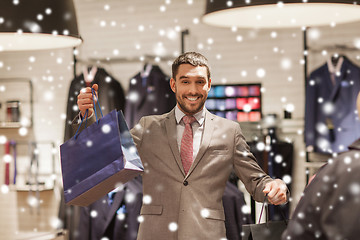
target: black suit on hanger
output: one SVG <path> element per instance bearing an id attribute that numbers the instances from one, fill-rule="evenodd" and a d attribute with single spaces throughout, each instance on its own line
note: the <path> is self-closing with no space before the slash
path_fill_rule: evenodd
<path id="1" fill-rule="evenodd" d="M 142 197 L 143 199 L 141 177 L 138 177 L 124 184 L 124 189 L 116 193 L 113 200 L 113 202 L 109 207 L 108 197 L 107 195 L 87 207 L 82 208 L 81 211 L 80 221 L 77 240 L 98 240 L 106 237 L 110 240 L 136 240 L 139 224 L 138 218 L 140 214 L 140 210 L 142 205 Z"/>
<path id="2" fill-rule="evenodd" d="M 360 122 L 357 115 L 356 109 L 356 99 L 357 95 L 360 90 L 360 68 L 354 64 L 343 55 L 343 62 L 339 74 L 334 76 L 334 83 L 331 79 L 328 62 L 312 72 L 306 86 L 305 121 L 305 141 L 307 146 L 313 146 L 315 152 L 329 152 L 327 151 L 337 152 L 346 151 L 348 146 L 355 140 L 360 137 Z M 330 128 L 331 124 L 333 127 L 332 131 Z"/>
<path id="3" fill-rule="evenodd" d="M 275 134 L 272 134 L 271 133 L 271 145 L 270 143 L 271 151 L 259 151 L 257 147 L 258 142 L 254 141 L 248 143 L 250 147 L 250 151 L 254 154 L 258 162 L 260 167 L 273 178 L 277 178 L 282 179 L 285 175 L 292 176 L 293 160 L 294 147 L 292 143 L 285 142 L 280 140 L 276 138 Z M 288 219 L 289 213 L 289 204 L 287 204 L 276 207 L 273 205 L 269 205 L 269 220 L 281 220 L 282 218 L 280 211 L 280 207 Z M 275 160 L 276 156 L 280 156 L 282 159 L 281 163 Z M 290 192 L 291 190 L 291 182 L 286 184 Z M 275 142 L 272 141 L 275 138 Z M 274 133 L 276 131 L 273 129 Z"/>
<path id="4" fill-rule="evenodd" d="M 125 95 L 122 87 L 118 81 L 110 75 L 102 68 L 98 68 L 93 80 L 88 86 L 92 86 L 95 83 L 99 85 L 98 94 L 100 104 L 103 108 L 102 111 L 104 115 L 115 109 L 124 111 L 125 103 Z M 74 136 L 75 132 L 71 125 L 73 119 L 78 115 L 77 104 L 77 96 L 82 88 L 87 87 L 83 74 L 82 74 L 73 79 L 69 88 L 67 103 L 65 127 L 64 142 Z M 74 206 L 69 206 L 65 205 L 64 197 L 62 193 L 59 211 L 59 217 L 63 223 L 63 228 L 68 230 L 69 234 L 69 239 L 72 240 L 79 235 L 77 231 L 80 217 L 80 207 Z M 99 117 L 101 116 L 99 111 L 97 111 Z"/>
<path id="5" fill-rule="evenodd" d="M 225 188 L 224 194 L 222 198 L 225 216 L 226 236 L 228 240 L 241 240 L 242 225 L 252 223 L 251 219 L 249 214 L 244 213 L 243 208 L 246 204 L 243 193 L 233 184 L 228 181 Z"/>
<path id="6" fill-rule="evenodd" d="M 98 94 L 100 105 L 101 105 L 103 114 L 105 115 L 115 109 L 124 111 L 125 105 L 125 94 L 123 89 L 120 83 L 103 69 L 102 68 L 98 68 L 93 81 L 88 85 L 99 84 Z M 77 96 L 82 88 L 84 88 L 87 86 L 84 79 L 84 75 L 82 74 L 73 79 L 71 83 L 69 90 L 67 101 L 67 113 L 65 125 L 65 134 L 64 139 L 65 141 L 71 138 L 75 133 L 71 125 L 71 123 L 76 116 L 77 116 L 79 111 L 73 106 L 77 106 Z M 101 117 L 99 110 L 97 116 Z"/>
<path id="7" fill-rule="evenodd" d="M 161 114 L 169 112 L 176 104 L 176 100 L 175 95 L 170 88 L 169 79 L 157 65 L 153 65 L 148 77 L 142 77 L 141 71 L 131 79 L 127 96 L 125 117 L 127 123 L 130 129 L 137 124 L 141 117 L 149 115 L 157 114 Z"/>

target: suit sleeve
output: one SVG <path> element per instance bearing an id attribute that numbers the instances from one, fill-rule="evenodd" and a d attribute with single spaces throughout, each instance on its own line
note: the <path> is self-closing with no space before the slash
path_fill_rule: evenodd
<path id="1" fill-rule="evenodd" d="M 75 134 L 80 125 L 80 120 L 79 122 L 80 116 L 80 112 L 73 120 L 71 125 L 73 129 L 74 134 Z M 96 121 L 95 116 L 93 113 L 87 120 L 86 127 L 87 125 L 87 127 L 91 125 Z M 79 130 L 79 133 L 83 130 L 85 129 L 85 121 L 83 121 Z"/>
<path id="2" fill-rule="evenodd" d="M 77 228 L 78 233 L 75 238 L 77 240 L 87 240 L 92 239 L 91 236 L 91 224 L 90 207 L 81 207 L 80 210 L 80 217 L 78 229 Z"/>
<path id="3" fill-rule="evenodd" d="M 317 120 L 316 118 L 318 109 L 317 108 L 317 101 L 316 103 L 317 94 L 316 87 L 317 89 L 316 83 L 314 84 L 310 84 L 310 82 L 315 82 L 314 76 L 312 73 L 310 76 L 310 81 L 308 81 L 306 87 L 305 109 L 305 140 L 306 146 L 314 146 L 315 148 L 316 142 L 316 132 L 315 127 Z"/>
<path id="4" fill-rule="evenodd" d="M 258 164 L 255 157 L 250 151 L 250 149 L 246 142 L 244 137 L 241 131 L 239 123 L 235 130 L 235 139 L 234 158 L 233 163 L 234 169 L 236 174 L 239 178 L 244 184 L 247 190 L 251 195 L 255 201 L 262 202 L 264 201 L 264 193 L 262 192 L 266 184 L 272 180 L 261 168 Z"/>
<path id="5" fill-rule="evenodd" d="M 145 117 L 142 117 L 139 122 L 139 123 L 134 126 L 130 131 L 131 134 L 133 138 L 135 144 L 139 152 L 139 149 L 141 145 L 143 133 L 145 126 Z"/>

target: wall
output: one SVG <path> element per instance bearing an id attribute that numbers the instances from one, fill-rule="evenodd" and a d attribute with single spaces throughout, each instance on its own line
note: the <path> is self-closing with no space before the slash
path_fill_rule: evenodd
<path id="1" fill-rule="evenodd" d="M 169 56 L 175 58 L 180 52 L 180 31 L 188 29 L 190 33 L 185 39 L 185 51 L 200 51 L 208 58 L 211 65 L 213 83 L 263 83 L 263 114 L 276 113 L 282 118 L 284 105 L 291 102 L 295 107 L 293 117 L 301 122 L 304 116 L 303 33 L 301 29 L 270 30 L 238 29 L 230 29 L 211 27 L 201 23 L 201 17 L 204 11 L 205 1 L 157 0 L 146 1 L 134 0 L 75 0 L 79 28 L 84 42 L 78 49 L 78 58 L 84 60 L 111 58 L 138 58 L 145 55 Z M 34 124 L 28 135 L 23 137 L 18 135 L 17 130 L 0 129 L 0 136 L 5 136 L 9 139 L 30 139 L 38 141 L 54 141 L 58 147 L 63 141 L 63 132 L 68 88 L 73 77 L 72 49 L 34 52 L 10 53 L 0 52 L 0 78 L 24 77 L 32 80 L 34 87 Z M 358 31 L 360 22 L 332 27 L 324 27 L 308 30 L 308 43 L 312 48 L 323 49 L 326 45 L 343 44 L 353 46 L 356 39 L 360 37 Z M 100 63 L 108 72 L 121 82 L 124 89 L 128 89 L 129 79 L 141 69 L 144 63 L 140 61 L 115 63 Z M 304 186 L 304 146 L 297 147 L 295 170 L 293 180 L 296 187 L 293 195 L 297 201 Z M 325 59 L 334 51 L 328 50 L 328 55 L 322 55 L 321 52 L 309 51 L 309 72 L 324 63 Z M 342 51 L 359 66 L 360 51 Z M 171 62 L 161 61 L 157 63 L 166 73 L 170 74 Z M 302 137 L 302 124 L 297 128 L 299 135 L 290 134 L 289 138 L 295 141 Z M 3 164 L 0 166 L 0 184 L 3 184 Z M 76 66 L 78 74 L 86 64 L 78 63 Z M 3 199 L 11 196 L 0 192 Z M 259 69 L 265 71 L 265 75 L 259 75 Z M 23 93 L 23 89 L 19 89 L 14 95 Z M 5 221 L 0 216 L 0 223 Z M 56 216 L 56 208 L 52 213 Z"/>

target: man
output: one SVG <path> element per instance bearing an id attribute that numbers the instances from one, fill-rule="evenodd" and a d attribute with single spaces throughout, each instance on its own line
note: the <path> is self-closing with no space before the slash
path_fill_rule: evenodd
<path id="1" fill-rule="evenodd" d="M 306 188 L 295 210 L 286 230 L 282 236 L 282 240 L 309 240 L 313 239 L 322 240 L 344 240 L 342 239 L 352 240 L 359 239 L 360 235 L 360 230 L 359 226 L 360 220 L 360 138 L 349 146 L 349 151 L 341 153 L 336 157 L 329 160 L 327 164 L 322 168 L 318 172 L 311 182 Z M 357 97 L 357 107 L 360 118 L 360 92 Z"/>
<path id="2" fill-rule="evenodd" d="M 144 201 L 141 211 L 141 221 L 138 235 L 138 239 L 145 240 L 168 240 L 173 239 L 186 240 L 225 239 L 226 235 L 224 222 L 225 218 L 222 203 L 222 198 L 226 182 L 233 169 L 244 184 L 246 188 L 256 201 L 263 201 L 264 195 L 268 193 L 268 201 L 273 204 L 284 204 L 287 200 L 287 189 L 285 183 L 279 179 L 274 180 L 267 176 L 258 165 L 254 156 L 250 153 L 238 123 L 215 116 L 203 108 L 211 85 L 210 71 L 206 58 L 199 53 L 189 52 L 177 57 L 172 66 L 172 77 L 170 81 L 170 86 L 176 96 L 177 104 L 175 108 L 167 114 L 143 117 L 138 124 L 131 131 L 145 169 L 143 176 L 143 194 L 149 201 Z M 78 104 L 82 117 L 87 109 L 91 109 L 89 114 L 93 115 L 91 93 L 91 89 L 87 88 L 78 95 Z M 95 117 L 90 117 L 89 121 L 93 122 Z M 98 86 L 94 84 L 93 88 L 97 90 Z"/>

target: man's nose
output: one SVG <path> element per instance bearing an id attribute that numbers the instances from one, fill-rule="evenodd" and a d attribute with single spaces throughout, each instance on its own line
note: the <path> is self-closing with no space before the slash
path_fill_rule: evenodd
<path id="1" fill-rule="evenodd" d="M 196 94 L 197 92 L 196 84 L 194 83 L 190 84 L 190 85 L 188 90 L 190 94 Z"/>

